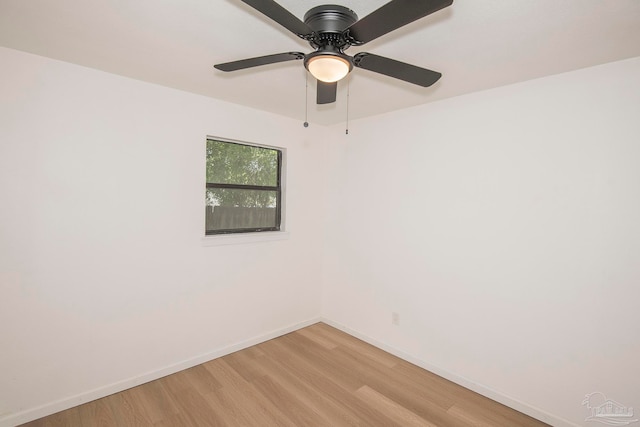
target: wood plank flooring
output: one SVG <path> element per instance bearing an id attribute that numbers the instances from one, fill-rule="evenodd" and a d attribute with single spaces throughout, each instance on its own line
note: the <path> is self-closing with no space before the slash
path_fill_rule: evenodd
<path id="1" fill-rule="evenodd" d="M 322 323 L 317 323 L 309 327 L 134 388 L 25 424 L 29 427 L 92 426 L 237 426 L 282 427 L 319 426 L 450 427 L 477 426 L 488 427 L 547 426 L 541 422 L 468 390 Z"/>

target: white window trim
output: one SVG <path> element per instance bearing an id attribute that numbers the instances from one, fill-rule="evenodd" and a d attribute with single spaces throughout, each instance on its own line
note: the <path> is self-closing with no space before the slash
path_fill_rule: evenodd
<path id="1" fill-rule="evenodd" d="M 233 245 L 238 244 L 261 243 L 273 241 L 288 240 L 290 237 L 290 233 L 286 231 L 263 231 L 265 232 L 243 233 L 236 233 L 212 235 L 206 236 L 201 239 L 203 246 L 207 247 L 212 246 Z"/>

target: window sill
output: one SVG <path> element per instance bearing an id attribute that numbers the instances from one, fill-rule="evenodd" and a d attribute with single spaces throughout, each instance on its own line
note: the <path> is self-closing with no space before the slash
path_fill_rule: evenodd
<path id="1" fill-rule="evenodd" d="M 283 240 L 288 240 L 290 236 L 289 232 L 283 231 L 267 231 L 263 232 L 248 233 L 234 234 L 225 234 L 205 236 L 201 239 L 202 243 L 202 246 L 215 246 L 254 243 L 258 243 Z"/>

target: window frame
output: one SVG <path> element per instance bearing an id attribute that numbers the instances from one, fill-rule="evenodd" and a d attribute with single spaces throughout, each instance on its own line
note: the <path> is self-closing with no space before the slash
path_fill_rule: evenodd
<path id="1" fill-rule="evenodd" d="M 237 184 L 223 183 L 211 183 L 207 181 L 206 167 L 208 158 L 205 154 L 205 201 L 206 199 L 206 190 L 211 188 L 224 189 L 232 189 L 262 191 L 272 191 L 276 193 L 275 222 L 275 227 L 264 227 L 242 228 L 214 230 L 208 230 L 205 215 L 205 238 L 217 236 L 242 235 L 246 235 L 252 233 L 275 232 L 283 232 L 283 176 L 284 148 L 246 142 L 211 136 L 207 136 L 206 143 L 213 141 L 228 144 L 233 144 L 248 147 L 252 147 L 274 151 L 277 153 L 277 169 L 276 186 L 268 186 Z"/>

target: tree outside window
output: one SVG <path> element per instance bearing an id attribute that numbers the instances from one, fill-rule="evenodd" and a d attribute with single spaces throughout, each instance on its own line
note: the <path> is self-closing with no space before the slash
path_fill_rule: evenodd
<path id="1" fill-rule="evenodd" d="M 214 139 L 207 139 L 206 184 L 206 234 L 216 234 L 267 231 L 280 231 L 281 207 L 281 172 L 282 152 L 276 149 Z"/>

